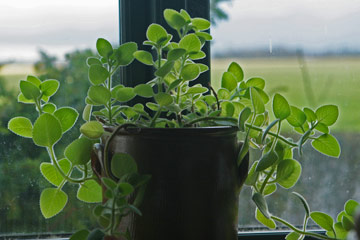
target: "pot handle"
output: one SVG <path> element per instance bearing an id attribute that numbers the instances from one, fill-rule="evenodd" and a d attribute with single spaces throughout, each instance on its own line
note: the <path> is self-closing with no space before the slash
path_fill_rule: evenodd
<path id="1" fill-rule="evenodd" d="M 248 175 L 249 165 L 249 151 L 248 151 L 238 167 L 238 184 L 239 188 L 241 188 L 245 181 Z M 240 153 L 241 148 L 243 144 L 243 142 L 239 142 L 238 153 Z"/>

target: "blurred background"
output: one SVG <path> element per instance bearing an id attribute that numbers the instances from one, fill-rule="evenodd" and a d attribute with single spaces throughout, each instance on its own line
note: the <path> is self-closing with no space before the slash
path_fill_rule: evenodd
<path id="1" fill-rule="evenodd" d="M 244 69 L 246 78 L 260 76 L 266 80 L 270 94 L 276 91 L 287 97 L 292 105 L 299 107 L 313 107 L 328 103 L 339 104 L 341 115 L 333 130 L 343 148 L 339 159 L 325 157 L 310 149 L 307 154 L 298 158 L 303 165 L 303 173 L 299 183 L 293 190 L 301 193 L 308 199 L 311 209 L 324 211 L 335 217 L 349 197 L 360 201 L 360 147 L 360 51 L 360 0 L 291 0 L 211 0 L 212 34 L 214 38 L 211 49 L 212 55 L 211 75 L 213 87 L 219 87 L 222 73 L 230 62 L 237 61 Z M 41 189 L 49 185 L 38 172 L 41 161 L 48 161 L 45 150 L 34 146 L 31 140 L 18 137 L 7 130 L 7 121 L 20 113 L 34 120 L 33 107 L 17 103 L 18 83 L 28 75 L 36 75 L 44 79 L 58 79 L 62 86 L 54 100 L 58 105 L 71 105 L 81 112 L 84 105 L 83 100 L 88 88 L 86 58 L 95 54 L 94 46 L 98 37 L 106 38 L 114 44 L 118 44 L 118 1 L 58 0 L 39 0 L 35 1 L 14 0 L 0 2 L 0 145 L 0 236 L 12 234 L 27 234 L 41 232 L 57 233 L 68 232 L 85 227 L 93 221 L 88 214 L 93 206 L 86 207 L 75 199 L 76 189 L 66 185 L 71 195 L 64 212 L 49 220 L 42 219 L 38 203 Z M 289 193 L 281 189 L 278 193 L 271 195 L 269 199 L 271 212 L 284 218 L 295 224 L 301 224 L 303 217 L 302 205 Z M 254 217 L 255 206 L 250 202 L 250 189 L 244 187 L 240 196 L 239 225 L 241 231 L 264 230 Z M 64 140 L 56 146 L 59 152 L 79 133 L 67 134 Z"/>

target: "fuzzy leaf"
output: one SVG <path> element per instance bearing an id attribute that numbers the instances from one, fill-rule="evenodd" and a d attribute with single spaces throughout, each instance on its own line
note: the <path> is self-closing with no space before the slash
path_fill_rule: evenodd
<path id="1" fill-rule="evenodd" d="M 175 62 L 173 61 L 168 61 L 155 72 L 155 75 L 159 77 L 163 77 L 162 78 L 166 76 L 171 71 L 173 67 Z"/>
<path id="2" fill-rule="evenodd" d="M 27 138 L 32 138 L 32 134 L 33 128 L 31 121 L 27 118 L 23 117 L 14 117 L 16 118 L 12 118 L 8 123 L 8 129 L 12 131 L 14 133 L 20 136 Z"/>
<path id="3" fill-rule="evenodd" d="M 30 99 L 34 100 L 38 98 L 41 94 L 40 90 L 37 86 L 32 83 L 27 81 L 21 80 L 20 83 L 20 88 L 21 92 L 25 98 L 30 100 Z"/>
<path id="4" fill-rule="evenodd" d="M 186 64 L 183 69 L 181 74 L 182 78 L 186 81 L 190 81 L 195 79 L 199 76 L 200 72 L 200 69 L 198 65 L 196 64 Z"/>
<path id="5" fill-rule="evenodd" d="M 299 178 L 301 174 L 301 165 L 298 161 L 291 159 L 287 159 L 282 161 L 278 164 L 276 179 L 276 180 L 281 186 L 287 189 L 292 187 L 295 185 Z"/>
<path id="6" fill-rule="evenodd" d="M 116 93 L 116 99 L 121 102 L 125 102 L 129 101 L 135 97 L 137 95 L 134 93 L 134 89 L 129 87 L 122 87 L 124 88 L 119 88 Z"/>
<path id="7" fill-rule="evenodd" d="M 357 209 L 360 208 L 360 204 L 354 200 L 351 199 L 349 200 L 345 203 L 344 209 L 347 215 L 348 214 L 350 216 L 354 216 L 356 212 Z"/>
<path id="8" fill-rule="evenodd" d="M 261 223 L 270 229 L 274 229 L 276 228 L 276 224 L 274 220 L 271 219 L 264 216 L 261 211 L 257 208 L 256 209 L 255 218 Z"/>
<path id="9" fill-rule="evenodd" d="M 318 108 L 315 113 L 317 117 L 318 121 L 328 126 L 330 126 L 334 124 L 337 120 L 339 115 L 339 111 L 337 106 L 335 105 L 325 105 Z"/>
<path id="10" fill-rule="evenodd" d="M 150 85 L 146 84 L 141 84 L 137 85 L 134 89 L 134 93 L 142 97 L 148 97 L 146 98 L 153 97 L 154 93 L 152 87 Z"/>
<path id="11" fill-rule="evenodd" d="M 268 207 L 265 199 L 261 193 L 255 192 L 252 196 L 252 200 L 253 200 L 257 207 L 264 216 L 265 218 L 270 219 L 270 213 L 268 211 Z"/>
<path id="12" fill-rule="evenodd" d="M 42 174 L 46 179 L 48 181 L 55 186 L 57 186 L 57 187 L 61 184 L 64 179 L 64 177 L 63 177 L 52 163 L 43 162 L 40 166 L 40 170 Z M 68 174 L 70 170 L 70 162 L 66 159 L 62 159 L 57 162 L 64 173 L 64 174 Z"/>
<path id="13" fill-rule="evenodd" d="M 182 38 L 179 43 L 179 47 L 184 49 L 189 53 L 195 52 L 195 53 L 200 51 L 201 47 L 201 42 L 197 36 L 195 34 L 191 33 Z"/>
<path id="14" fill-rule="evenodd" d="M 76 232 L 71 236 L 69 240 L 87 240 L 90 232 L 88 231 L 90 230 L 85 229 L 81 229 L 83 230 L 80 230 Z"/>
<path id="15" fill-rule="evenodd" d="M 310 108 L 306 108 L 306 106 L 303 110 L 306 116 L 308 121 L 311 122 L 313 122 L 317 120 L 317 117 L 315 113 Z"/>
<path id="16" fill-rule="evenodd" d="M 125 175 L 135 173 L 137 173 L 137 165 L 133 158 L 128 154 L 124 153 L 117 153 L 112 157 L 111 164 L 111 170 L 114 175 L 115 176 L 120 179 Z"/>
<path id="17" fill-rule="evenodd" d="M 253 77 L 246 81 L 246 87 L 255 87 L 259 89 L 263 90 L 265 86 L 265 82 L 264 79 L 257 77 Z"/>
<path id="18" fill-rule="evenodd" d="M 170 105 L 173 101 L 173 99 L 171 95 L 166 93 L 161 92 L 157 94 L 154 97 L 156 102 L 161 106 L 165 106 Z"/>
<path id="19" fill-rule="evenodd" d="M 46 218 L 50 218 L 62 211 L 66 204 L 67 203 L 68 197 L 66 193 L 56 188 L 47 188 L 42 191 L 40 198 L 40 207 L 42 215 Z"/>
<path id="20" fill-rule="evenodd" d="M 33 129 L 33 140 L 36 145 L 46 147 L 52 147 L 62 136 L 62 128 L 60 123 L 58 119 L 54 116 L 48 113 L 44 113 L 35 121 Z"/>
<path id="21" fill-rule="evenodd" d="M 87 181 L 80 185 L 80 186 L 77 192 L 77 198 L 82 201 L 89 203 L 94 203 L 101 202 L 102 200 L 102 189 L 100 185 L 94 180 L 87 180 Z"/>
<path id="22" fill-rule="evenodd" d="M 283 120 L 290 116 L 291 112 L 290 106 L 287 101 L 283 96 L 279 94 L 275 94 L 273 100 L 273 110 L 275 117 L 281 120 Z"/>
<path id="23" fill-rule="evenodd" d="M 332 218 L 328 215 L 324 213 L 320 212 L 311 212 L 310 215 L 311 219 L 317 224 L 324 229 L 328 231 L 332 231 L 333 229 L 333 223 L 334 223 Z"/>
<path id="24" fill-rule="evenodd" d="M 115 55 L 117 62 L 120 66 L 126 66 L 130 64 L 134 59 L 134 54 L 137 50 L 137 44 L 134 42 L 127 42 L 118 47 L 119 48 L 115 50 Z"/>
<path id="25" fill-rule="evenodd" d="M 50 97 L 56 93 L 59 87 L 59 81 L 55 80 L 47 80 L 43 82 L 42 82 L 40 86 L 40 89 L 44 95 Z"/>
<path id="26" fill-rule="evenodd" d="M 148 28 L 146 34 L 148 40 L 150 40 L 150 41 L 158 44 L 166 39 L 168 35 L 167 34 L 166 30 L 160 25 L 158 24 L 154 24 L 153 22 Z"/>
<path id="27" fill-rule="evenodd" d="M 86 136 L 87 137 L 91 139 L 97 139 L 101 137 L 104 132 L 103 126 L 98 122 L 96 121 L 90 121 L 88 122 L 87 122 L 80 127 L 80 132 Z"/>
<path id="28" fill-rule="evenodd" d="M 224 72 L 222 76 L 221 85 L 221 87 L 227 89 L 231 92 L 233 90 L 237 87 L 237 80 L 235 76 L 230 72 Z"/>
<path id="29" fill-rule="evenodd" d="M 264 154 L 263 154 L 259 161 L 259 164 L 257 166 L 256 171 L 259 172 L 264 170 L 271 166 L 278 160 L 278 156 L 275 151 L 270 151 Z"/>
<path id="30" fill-rule="evenodd" d="M 329 134 L 324 134 L 312 141 L 312 146 L 318 151 L 326 155 L 334 157 L 339 157 L 341 152 L 340 146 L 336 138 Z"/>
<path id="31" fill-rule="evenodd" d="M 180 13 L 175 10 L 171 9 L 165 9 L 164 12 L 164 17 L 166 21 L 170 27 L 176 30 L 180 30 L 186 23 L 186 21 L 184 17 Z"/>
<path id="32" fill-rule="evenodd" d="M 134 56 L 137 60 L 146 65 L 151 65 L 152 67 L 153 63 L 153 58 L 150 52 L 141 50 L 134 52 Z"/>
<path id="33" fill-rule="evenodd" d="M 177 49 L 173 49 L 169 51 L 167 57 L 168 61 L 174 61 L 178 59 L 183 56 L 186 52 L 186 50 L 181 48 L 175 48 Z"/>
<path id="34" fill-rule="evenodd" d="M 56 112 L 56 105 L 52 103 L 47 103 L 43 105 L 42 108 L 43 112 L 50 113 L 54 113 L 55 110 Z"/>
<path id="35" fill-rule="evenodd" d="M 237 62 L 232 62 L 229 66 L 227 70 L 227 72 L 229 72 L 233 74 L 236 78 L 237 82 L 241 82 L 244 78 L 244 73 L 242 69 L 239 64 L 235 63 Z"/>
<path id="36" fill-rule="evenodd" d="M 92 151 L 93 143 L 90 139 L 83 137 L 75 140 L 67 146 L 64 152 L 64 154 L 68 160 L 69 160 L 75 165 L 83 165 L 87 163 L 90 159 L 91 151 Z"/>
<path id="37" fill-rule="evenodd" d="M 253 107 L 254 107 L 254 112 L 255 110 L 256 114 L 260 114 L 265 112 L 265 108 L 264 103 L 260 95 L 256 89 L 252 87 L 250 89 L 250 95 Z"/>
<path id="38" fill-rule="evenodd" d="M 303 112 L 298 108 L 294 106 L 291 106 L 291 113 L 287 118 L 288 123 L 294 127 L 302 127 L 306 120 L 306 116 L 304 112 Z"/>
<path id="39" fill-rule="evenodd" d="M 101 38 L 99 38 L 96 43 L 96 47 L 99 54 L 101 56 L 105 58 L 107 58 L 113 53 L 113 49 L 111 44 L 105 39 Z"/>
<path id="40" fill-rule="evenodd" d="M 79 114 L 74 108 L 68 107 L 58 108 L 54 113 L 54 116 L 58 119 L 61 125 L 62 132 L 64 133 L 73 127 L 76 122 L 79 115 Z"/>
<path id="41" fill-rule="evenodd" d="M 207 20 L 203 18 L 195 18 L 191 19 L 191 21 L 192 24 L 196 29 L 197 30 L 203 31 L 209 29 L 210 27 L 210 22 Z"/>
<path id="42" fill-rule="evenodd" d="M 104 83 L 109 76 L 109 73 L 107 69 L 100 65 L 92 65 L 89 67 L 89 71 L 88 75 L 90 82 L 94 85 L 99 85 Z"/>
<path id="43" fill-rule="evenodd" d="M 41 80 L 35 76 L 29 75 L 26 80 L 27 81 L 33 84 L 39 88 L 41 83 Z"/>
<path id="44" fill-rule="evenodd" d="M 111 92 L 106 87 L 99 85 L 101 86 L 91 86 L 88 91 L 88 96 L 91 100 L 97 104 L 105 105 L 108 104 L 108 103 L 111 98 Z"/>

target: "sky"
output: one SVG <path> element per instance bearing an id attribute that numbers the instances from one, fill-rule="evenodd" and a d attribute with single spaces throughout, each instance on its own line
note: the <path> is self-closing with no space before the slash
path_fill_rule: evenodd
<path id="1" fill-rule="evenodd" d="M 234 0 L 232 4 L 223 4 L 222 6 L 229 14 L 229 21 L 223 21 L 211 30 L 214 40 L 212 47 L 213 52 L 235 49 L 246 49 L 279 46 L 308 49 L 310 51 L 322 51 L 341 48 L 360 49 L 360 0 Z M 43 49 L 52 54 L 60 56 L 67 52 L 77 48 L 94 47 L 97 37 L 103 37 L 114 43 L 118 41 L 118 0 L 104 0 L 100 1 L 90 0 L 0 0 L 0 61 L 12 59 L 29 61 L 38 58 L 38 49 Z"/>

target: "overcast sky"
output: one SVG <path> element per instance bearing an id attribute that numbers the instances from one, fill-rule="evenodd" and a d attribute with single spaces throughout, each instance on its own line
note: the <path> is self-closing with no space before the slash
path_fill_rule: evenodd
<path id="1" fill-rule="evenodd" d="M 228 22 L 220 22 L 212 31 L 215 40 L 213 46 L 213 52 L 231 48 L 252 48 L 265 47 L 270 45 L 275 46 L 300 47 L 311 50 L 318 51 L 329 49 L 352 48 L 360 49 L 360 0 L 235 0 L 231 5 L 225 4 L 224 8 L 229 14 L 230 18 Z M 118 42 L 118 0 L 112 0 L 14 0 L 0 0 L 0 61 L 8 59 L 37 59 L 37 49 L 42 48 L 53 54 L 61 55 L 65 52 L 78 48 L 93 47 L 98 37 L 104 37 L 113 42 Z"/>

